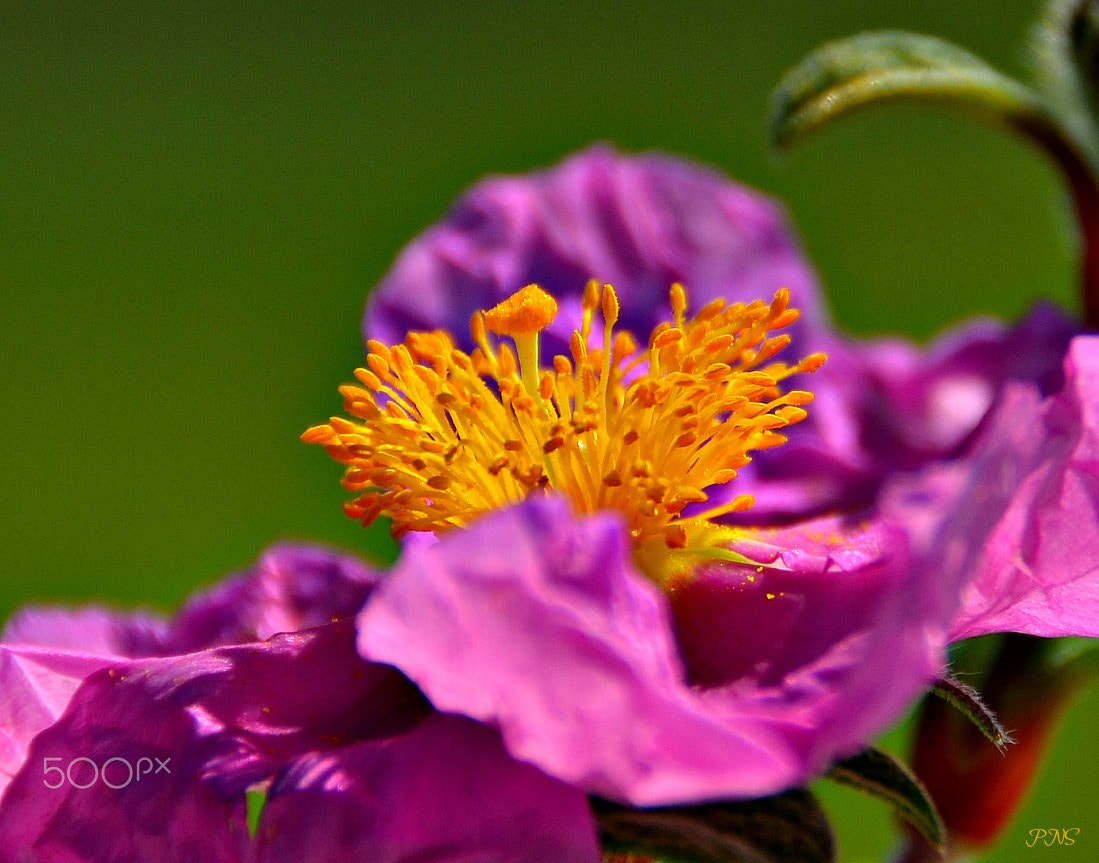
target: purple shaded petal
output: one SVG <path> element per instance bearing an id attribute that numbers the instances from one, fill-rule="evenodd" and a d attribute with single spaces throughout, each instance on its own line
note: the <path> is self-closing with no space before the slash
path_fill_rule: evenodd
<path id="1" fill-rule="evenodd" d="M 810 547 L 807 554 L 775 553 L 798 563 L 774 578 L 804 610 L 793 611 L 803 628 L 813 612 L 814 637 L 796 651 L 760 641 L 758 659 L 773 651 L 771 677 L 741 672 L 718 686 L 695 688 L 686 676 L 669 604 L 661 592 L 632 568 L 620 519 L 608 513 L 576 520 L 561 500 L 537 498 L 480 521 L 469 530 L 446 535 L 438 544 L 411 549 L 360 615 L 359 648 L 366 657 L 395 664 L 420 685 L 437 706 L 497 725 L 510 752 L 567 782 L 602 795 L 643 805 L 768 794 L 801 782 L 837 755 L 848 753 L 895 716 L 940 669 L 942 633 L 911 600 L 919 592 L 902 581 L 904 553 L 880 548 L 894 538 L 870 530 L 848 560 Z M 755 569 L 714 567 L 694 596 L 737 589 Z M 848 609 L 832 622 L 814 620 L 840 594 Z M 889 599 L 874 608 L 859 609 L 858 599 L 872 595 Z M 833 582 L 846 578 L 856 583 L 846 593 Z M 793 606 L 787 602 L 774 606 L 777 616 Z M 691 615 L 679 614 L 680 636 Z M 761 599 L 748 593 L 743 600 L 757 606 Z M 736 605 L 723 595 L 724 613 Z"/>
<path id="2" fill-rule="evenodd" d="M 970 458 L 900 483 L 886 497 L 883 507 L 921 528 L 926 567 L 936 569 L 942 578 L 963 584 L 960 609 L 951 634 L 956 639 L 997 631 L 1014 631 L 1046 636 L 1099 634 L 1099 450 L 1099 337 L 1075 338 L 1065 361 L 1065 385 L 1058 394 L 1044 398 L 1036 386 L 1017 385 L 1008 389 Z"/>
<path id="3" fill-rule="evenodd" d="M 179 653 L 216 646 L 264 640 L 278 633 L 293 632 L 329 623 L 332 619 L 352 616 L 358 612 L 378 580 L 378 573 L 352 556 L 317 547 L 282 544 L 267 550 L 250 570 L 226 579 L 211 589 L 190 599 L 173 620 L 161 648 L 161 653 Z"/>
<path id="4" fill-rule="evenodd" d="M 109 665 L 118 665 L 128 659 L 201 649 L 212 644 L 255 641 L 276 631 L 301 629 L 356 613 L 377 581 L 375 573 L 351 557 L 309 547 L 281 545 L 266 553 L 254 568 L 191 600 L 179 617 L 170 622 L 140 613 L 122 613 L 97 608 L 71 609 L 25 609 L 9 621 L 0 642 L 0 793 L 23 764 L 32 739 L 58 719 L 83 679 Z M 307 705 L 298 708 L 313 714 L 318 703 L 328 699 L 332 711 L 348 707 L 368 683 L 373 698 L 387 690 L 422 705 L 422 697 L 398 674 L 390 669 L 364 665 L 356 659 L 347 630 L 343 654 L 356 663 L 354 683 L 333 700 L 323 689 L 325 667 L 319 667 Z M 262 771 L 279 756 L 281 746 L 264 743 L 263 735 L 253 733 L 242 738 L 226 737 L 221 740 L 224 761 L 237 763 L 237 772 Z M 264 723 L 279 745 L 297 740 L 287 733 L 286 700 L 274 697 L 281 685 L 279 668 L 267 666 L 269 690 L 280 709 Z M 228 708 L 223 724 L 245 720 Z M 340 720 L 331 719 L 328 730 L 336 738 Z M 203 664 L 188 665 L 185 677 L 195 675 Z M 348 713 L 344 724 L 361 721 Z M 261 744 L 269 756 L 257 756 Z"/>
<path id="5" fill-rule="evenodd" d="M 183 653 L 219 644 L 255 641 L 277 632 L 303 629 L 357 613 L 377 580 L 375 573 L 353 558 L 318 548 L 282 545 L 269 550 L 250 571 L 234 577 L 191 600 L 172 622 L 141 613 L 126 614 L 97 608 L 72 609 L 26 609 L 15 615 L 5 628 L 0 643 L 0 793 L 23 763 L 32 737 L 56 721 L 84 677 L 104 667 L 130 659 Z M 358 684 L 345 690 L 344 695 L 360 694 L 362 681 L 371 680 L 382 690 L 387 684 L 417 700 L 421 697 L 395 671 L 361 667 L 353 669 Z M 224 742 L 228 750 L 235 746 L 254 754 L 259 743 Z M 270 691 L 278 691 L 278 668 L 271 670 Z M 315 687 L 311 696 L 321 700 L 327 695 Z M 318 668 L 317 684 L 324 680 L 324 669 Z M 247 756 L 237 751 L 235 757 L 247 763 Z M 344 652 L 354 660 L 353 649 Z M 336 698 L 337 707 L 348 704 Z M 303 709 L 314 710 L 312 701 Z"/>
<path id="6" fill-rule="evenodd" d="M 754 507 L 730 520 L 747 525 L 781 521 L 839 510 L 856 510 L 873 503 L 885 479 L 900 471 L 916 470 L 935 460 L 958 458 L 971 443 L 988 412 L 1011 382 L 1031 382 L 1044 393 L 1056 392 L 1062 382 L 1062 361 L 1068 345 L 1081 328 L 1053 306 L 1037 306 L 1025 320 L 1010 328 L 988 320 L 974 321 L 946 334 L 926 350 L 898 338 L 859 342 L 835 338 L 820 347 L 830 358 L 819 371 L 795 384 L 815 394 L 807 419 L 790 429 L 787 445 L 758 453 L 734 484 L 713 490 L 713 504 L 746 492 L 756 497 Z"/>
<path id="7" fill-rule="evenodd" d="M 120 662 L 87 678 L 60 719 L 33 739 L 27 760 L 0 802 L 0 860 L 19 859 L 14 849 L 30 849 L 42 861 L 235 860 L 244 840 L 243 789 L 271 776 L 285 764 L 308 753 L 327 753 L 347 744 L 410 729 L 430 710 L 415 688 L 391 668 L 364 663 L 355 653 L 353 628 L 349 621 L 262 642 L 176 657 Z M 170 760 L 170 772 L 151 774 L 117 789 L 100 782 L 80 791 L 64 783 L 58 790 L 43 789 L 43 766 L 87 758 L 101 766 L 116 757 L 134 766 L 141 757 Z M 116 761 L 110 782 L 123 785 L 125 766 Z M 84 763 L 74 775 L 82 785 L 91 777 L 91 766 Z"/>
<path id="8" fill-rule="evenodd" d="M 576 155 L 550 170 L 525 175 L 494 177 L 477 184 L 456 202 L 449 215 L 410 243 L 372 294 L 364 322 L 364 335 L 391 344 L 402 341 L 409 330 L 447 328 L 468 348 L 469 319 L 475 311 L 491 307 L 528 283 L 537 282 L 557 297 L 562 310 L 547 339 L 546 354 L 567 353 L 568 334 L 579 325 L 581 294 L 589 278 L 613 283 L 621 299 L 621 324 L 644 340 L 656 324 L 669 318 L 667 294 L 674 281 L 685 284 L 697 308 L 718 297 L 734 302 L 768 299 L 780 288 L 789 288 L 804 317 L 793 333 L 826 327 L 826 316 L 818 300 L 814 276 L 802 256 L 778 204 L 701 166 L 661 155 L 623 156 L 602 145 Z"/>
<path id="9" fill-rule="evenodd" d="M 427 715 L 431 707 L 416 688 L 394 668 L 362 661 L 355 652 L 354 629 L 349 620 L 305 633 L 279 636 L 264 644 L 215 653 L 232 659 L 231 669 L 218 677 L 214 690 L 188 695 L 201 722 L 202 732 L 215 738 L 210 750 L 208 768 L 225 791 L 241 791 L 271 774 L 280 765 L 307 752 L 326 752 L 354 742 L 378 738 L 409 729 Z"/>
<path id="10" fill-rule="evenodd" d="M 49 650 L 28 646 L 11 646 L 0 644 L 0 801 L 11 779 L 25 762 L 27 751 L 34 736 L 54 723 L 61 714 L 84 678 L 110 663 L 114 657 Z"/>
<path id="11" fill-rule="evenodd" d="M 0 636 L 0 644 L 21 645 L 34 645 L 46 648 L 112 657 L 137 657 L 156 654 L 167 630 L 166 623 L 162 618 L 144 613 L 127 613 L 94 607 L 72 609 L 28 607 L 19 611 L 9 620 Z"/>
<path id="12" fill-rule="evenodd" d="M 196 781 L 201 767 L 192 744 L 193 721 L 172 702 L 141 698 L 135 703 L 113 690 L 126 685 L 125 674 L 102 671 L 89 678 L 62 718 L 35 738 L 26 761 L 0 802 L 0 860 L 33 863 L 144 863 L 151 860 L 184 863 L 230 863 L 245 859 L 247 833 L 242 802 L 221 798 L 208 783 Z M 138 780 L 131 779 L 143 757 L 151 768 Z M 156 759 L 167 762 L 168 771 L 153 772 Z M 62 773 L 45 771 L 56 766 Z M 95 782 L 100 767 L 104 775 Z M 109 788 L 104 779 L 119 788 Z"/>
<path id="13" fill-rule="evenodd" d="M 230 576 L 209 589 L 195 594 L 170 621 L 144 613 L 126 613 L 93 607 L 76 609 L 30 608 L 20 611 L 5 625 L 0 643 L 35 645 L 115 657 L 169 656 L 225 645 L 262 641 L 278 633 L 299 631 L 356 615 L 378 581 L 378 573 L 354 557 L 319 547 L 282 544 L 267 550 L 249 570 Z"/>
<path id="14" fill-rule="evenodd" d="M 601 857 L 593 819 L 584 794 L 507 755 L 496 732 L 462 717 L 435 714 L 405 735 L 348 746 L 328 754 L 310 754 L 298 760 L 272 788 L 258 830 L 258 863 L 296 863 L 307 860 L 347 863 L 366 859 L 376 863 L 416 863 L 427 860 L 490 860 L 496 863 L 598 863 Z"/>

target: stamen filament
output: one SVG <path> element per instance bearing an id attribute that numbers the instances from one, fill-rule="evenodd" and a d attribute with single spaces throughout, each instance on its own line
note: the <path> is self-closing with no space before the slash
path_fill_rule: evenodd
<path id="1" fill-rule="evenodd" d="M 569 357 L 555 357 L 550 371 L 539 366 L 539 333 L 553 321 L 558 306 L 552 297 L 533 284 L 470 321 L 475 351 L 466 355 L 445 332 L 410 333 L 403 344 L 390 348 L 371 340 L 366 368 L 355 372 L 360 385 L 341 387 L 347 412 L 361 422 L 335 417 L 327 424 L 309 429 L 302 438 L 324 445 L 335 459 L 347 465 L 343 485 L 360 496 L 345 506 L 348 514 L 368 524 L 383 514 L 392 518 L 397 536 L 411 530 L 441 531 L 463 526 L 484 512 L 513 503 L 538 490 L 553 490 L 568 497 L 578 513 L 614 508 L 625 515 L 639 566 L 663 583 L 704 558 L 747 562 L 725 547 L 730 533 L 713 520 L 752 505 L 748 494 L 685 517 L 687 506 L 707 501 L 706 488 L 731 482 L 756 450 L 783 443 L 782 429 L 804 419 L 811 395 L 799 389 L 781 393 L 778 385 L 792 374 L 814 371 L 825 359 L 819 353 L 792 365 L 770 361 L 790 340 L 785 334 L 773 334 L 797 319 L 786 291 L 777 292 L 772 302 L 728 305 L 716 300 L 688 320 L 686 291 L 677 283 L 670 291 L 672 321 L 658 325 L 642 350 L 628 333 L 615 331 L 621 310 L 614 287 L 591 282 L 583 292 L 581 328 L 572 334 Z M 603 319 L 602 347 L 588 351 L 596 313 Z M 514 340 L 515 348 L 493 344 L 489 330 Z"/>

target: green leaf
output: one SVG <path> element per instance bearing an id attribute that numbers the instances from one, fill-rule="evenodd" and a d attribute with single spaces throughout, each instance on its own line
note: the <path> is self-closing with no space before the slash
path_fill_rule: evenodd
<path id="1" fill-rule="evenodd" d="M 944 846 L 946 831 L 934 805 L 923 786 L 904 764 L 888 753 L 870 748 L 833 766 L 827 777 L 839 783 L 853 787 L 890 805 L 897 814 L 919 831 L 928 842 L 941 852 Z"/>
<path id="2" fill-rule="evenodd" d="M 773 797 L 753 800 L 680 807 L 633 809 L 598 799 L 592 800 L 605 850 L 610 853 L 639 855 L 668 863 L 828 863 L 835 860 L 834 838 L 827 817 L 814 797 L 805 789 L 798 789 Z"/>
<path id="3" fill-rule="evenodd" d="M 1053 124 L 1042 98 L 1029 88 L 997 71 L 976 56 L 940 39 L 903 32 L 888 31 L 862 34 L 819 47 L 783 78 L 773 98 L 770 138 L 774 147 L 782 149 L 832 120 L 869 105 L 898 101 L 918 101 L 960 110 L 986 122 L 1013 129 L 1035 140 L 1045 140 Z"/>
<path id="4" fill-rule="evenodd" d="M 948 702 L 962 713 L 1001 751 L 1014 741 L 1010 735 L 1004 728 L 996 715 L 984 702 L 980 695 L 975 689 L 948 674 L 936 683 L 932 689 L 933 693 Z"/>
<path id="5" fill-rule="evenodd" d="M 1095 122 L 1099 117 L 1099 3 L 1094 0 L 1055 0 L 1050 5 L 1043 21 L 1036 30 L 1031 53 L 1037 86 L 1045 95 L 1065 127 L 1070 129 L 1095 164 L 1099 148 L 1097 144 Z"/>

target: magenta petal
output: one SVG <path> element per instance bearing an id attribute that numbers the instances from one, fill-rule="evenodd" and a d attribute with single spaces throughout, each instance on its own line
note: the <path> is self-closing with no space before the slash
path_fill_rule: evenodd
<path id="1" fill-rule="evenodd" d="M 224 580 L 214 587 L 191 598 L 172 621 L 161 648 L 162 653 L 179 653 L 211 647 L 266 639 L 278 633 L 293 632 L 329 623 L 332 619 L 352 616 L 358 612 L 378 580 L 378 574 L 356 558 L 324 548 L 281 543 L 267 550 L 249 570 Z"/>
<path id="2" fill-rule="evenodd" d="M 207 759 L 207 770 L 225 792 L 239 792 L 270 775 L 281 765 L 307 752 L 324 752 L 358 741 L 378 738 L 407 730 L 428 714 L 430 707 L 415 686 L 392 667 L 364 662 L 354 650 L 354 630 L 348 620 L 308 632 L 280 636 L 259 645 L 215 651 L 210 654 L 230 661 L 232 665 L 200 691 L 192 684 L 179 693 L 202 719 L 201 732 L 211 738 Z"/>
<path id="3" fill-rule="evenodd" d="M 83 678 L 108 665 L 132 658 L 172 655 L 219 645 L 255 641 L 283 631 L 294 631 L 356 614 L 376 583 L 377 574 L 352 557 L 320 548 L 279 544 L 265 553 L 253 568 L 195 596 L 171 622 L 145 613 L 128 613 L 98 608 L 29 608 L 21 610 L 7 623 L 0 638 L 0 793 L 23 762 L 31 738 L 58 718 Z"/>
<path id="4" fill-rule="evenodd" d="M 170 701 L 121 697 L 113 690 L 127 685 L 122 674 L 102 671 L 88 678 L 61 719 L 34 738 L 26 762 L 0 801 L 0 860 L 58 863 L 142 863 L 153 860 L 176 863 L 232 863 L 245 860 L 247 834 L 242 804 L 220 797 L 209 784 L 199 781 L 200 767 L 191 718 Z M 168 771 L 155 772 L 159 759 L 165 763 Z M 149 768 L 138 780 L 133 775 L 147 764 Z"/>
<path id="5" fill-rule="evenodd" d="M 926 566 L 936 570 L 942 578 L 963 584 L 960 610 L 951 632 L 954 639 L 1001 631 L 1014 631 L 1046 636 L 1075 635 L 1099 636 L 1099 464 L 1099 337 L 1079 337 L 1073 341 L 1065 362 L 1065 385 L 1058 394 L 1044 398 L 1035 386 L 1018 385 L 1009 388 L 969 458 L 898 484 L 884 505 L 919 528 L 923 517 Z"/>
<path id="6" fill-rule="evenodd" d="M 892 719 L 938 669 L 938 646 L 917 614 L 908 626 L 900 615 L 895 574 L 855 574 L 890 593 L 890 604 L 851 620 L 840 615 L 833 631 L 823 627 L 812 650 L 786 656 L 782 682 L 743 677 L 718 687 L 698 689 L 687 680 L 669 604 L 657 587 L 633 570 L 619 517 L 607 513 L 576 520 L 561 499 L 535 499 L 481 520 L 468 530 L 444 536 L 438 544 L 411 549 L 359 616 L 359 646 L 365 657 L 395 664 L 419 684 L 440 709 L 463 713 L 499 727 L 509 752 L 563 780 L 594 793 L 640 805 L 763 795 L 795 785 Z M 828 571 L 817 578 L 842 578 Z"/>
<path id="7" fill-rule="evenodd" d="M 0 860 L 18 859 L 15 849 L 31 849 L 43 861 L 161 860 L 232 861 L 247 838 L 243 815 L 243 789 L 274 775 L 287 763 L 306 754 L 329 752 L 349 744 L 409 730 L 430 710 L 415 688 L 392 668 L 364 663 L 354 650 L 354 631 L 349 621 L 252 644 L 172 657 L 117 662 L 87 677 L 60 718 L 34 738 L 25 762 L 0 802 Z M 89 759 L 101 768 L 115 758 L 109 777 L 112 788 L 102 780 L 88 784 L 94 770 L 88 762 L 79 763 L 73 775 L 81 790 L 64 781 L 58 789 L 44 788 L 47 766 L 59 765 L 66 770 L 75 759 Z M 140 758 L 169 760 L 169 769 L 126 782 L 128 768 L 137 769 Z"/>
<path id="8" fill-rule="evenodd" d="M 378 581 L 378 573 L 353 556 L 314 546 L 279 544 L 265 551 L 252 567 L 192 596 L 171 620 L 143 613 L 127 613 L 93 607 L 73 609 L 32 607 L 21 610 L 5 625 L 0 643 L 32 645 L 116 657 L 168 656 L 220 646 L 266 640 L 275 634 L 303 630 L 356 615 Z"/>
<path id="9" fill-rule="evenodd" d="M 0 637 L 0 643 L 14 645 L 35 645 L 46 648 L 115 657 L 132 657 L 158 654 L 166 630 L 164 619 L 149 614 L 120 612 L 96 607 L 70 608 L 26 607 L 17 612 L 6 624 Z"/>
<path id="10" fill-rule="evenodd" d="M 672 595 L 681 646 L 692 682 L 736 700 L 740 708 L 785 724 L 792 745 L 798 745 L 807 763 L 819 767 L 864 745 L 896 719 L 943 670 L 946 626 L 954 594 L 929 579 L 921 583 L 909 578 L 909 558 L 903 533 L 893 525 L 829 517 L 786 528 L 755 532 L 732 548 L 762 562 L 758 567 L 714 563 L 701 569 Z"/>
<path id="11" fill-rule="evenodd" d="M 62 713 L 84 678 L 113 661 L 114 657 L 44 649 L 27 646 L 11 646 L 0 644 L 0 801 L 11 779 L 25 762 L 27 751 L 34 736 L 54 723 Z"/>
<path id="12" fill-rule="evenodd" d="M 272 788 L 258 829 L 258 863 L 298 863 L 309 860 L 339 863 L 368 860 L 374 863 L 417 863 L 428 860 L 483 860 L 495 863 L 598 863 L 601 857 L 592 815 L 583 793 L 507 756 L 496 732 L 462 717 L 435 714 L 407 734 L 351 746 L 326 754 L 310 754 L 298 760 Z"/>

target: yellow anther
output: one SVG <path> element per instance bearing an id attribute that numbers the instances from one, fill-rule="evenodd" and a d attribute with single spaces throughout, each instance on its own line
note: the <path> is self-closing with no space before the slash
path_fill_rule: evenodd
<path id="1" fill-rule="evenodd" d="M 313 426 L 306 430 L 301 437 L 302 441 L 308 443 L 316 443 L 324 445 L 331 443 L 339 443 L 339 434 L 329 425 Z"/>
<path id="2" fill-rule="evenodd" d="M 539 385 L 539 393 L 542 399 L 546 400 L 550 399 L 553 393 L 554 388 L 553 377 L 547 372 L 542 375 Z"/>
<path id="3" fill-rule="evenodd" d="M 579 333 L 574 331 L 570 337 L 570 352 L 572 355 L 573 361 L 578 367 L 583 365 L 587 357 L 587 351 L 585 343 Z"/>
<path id="4" fill-rule="evenodd" d="M 585 287 L 582 300 L 582 307 L 587 310 L 593 311 L 599 306 L 600 300 L 600 286 L 597 280 L 592 279 L 588 281 Z"/>
<path id="5" fill-rule="evenodd" d="M 682 285 L 678 283 L 674 283 L 671 287 L 670 292 L 670 302 L 673 312 L 675 320 L 677 326 L 681 325 L 687 305 L 686 293 Z"/>
<path id="6" fill-rule="evenodd" d="M 357 378 L 366 386 L 372 390 L 376 391 L 381 389 L 381 382 L 377 373 L 360 368 L 355 373 Z M 371 355 L 367 360 L 378 360 L 378 358 Z"/>
<path id="7" fill-rule="evenodd" d="M 543 445 L 542 448 L 543 453 L 548 455 L 562 446 L 565 440 L 564 437 L 559 436 L 555 436 L 546 441 Z"/>
<path id="8" fill-rule="evenodd" d="M 472 316 L 470 324 L 471 334 L 474 342 L 478 345 L 483 345 L 487 340 L 487 336 L 485 316 L 483 312 L 478 311 Z"/>
<path id="9" fill-rule="evenodd" d="M 677 328 L 669 328 L 660 333 L 653 341 L 653 347 L 659 349 L 665 348 L 681 340 L 682 336 L 682 332 Z"/>
<path id="10" fill-rule="evenodd" d="M 807 416 L 808 412 L 803 408 L 792 406 L 786 406 L 779 409 L 775 414 L 782 418 L 788 424 L 799 422 Z"/>
<path id="11" fill-rule="evenodd" d="M 556 316 L 558 309 L 557 302 L 553 297 L 538 286 L 532 284 L 521 289 L 484 314 L 484 321 L 488 329 L 499 334 L 512 336 L 538 333 L 550 324 Z"/>
<path id="12" fill-rule="evenodd" d="M 620 310 L 618 298 L 613 286 L 606 284 L 603 287 L 601 301 L 601 309 L 606 327 L 612 327 L 616 325 L 618 321 Z"/>
<path id="13" fill-rule="evenodd" d="M 389 347 L 377 340 L 372 339 L 367 342 L 368 349 L 371 354 L 376 355 L 384 361 L 388 362 L 390 355 Z"/>
<path id="14" fill-rule="evenodd" d="M 823 353 L 816 353 L 807 357 L 798 364 L 796 370 L 804 372 L 814 372 L 820 368 L 828 357 Z"/>

